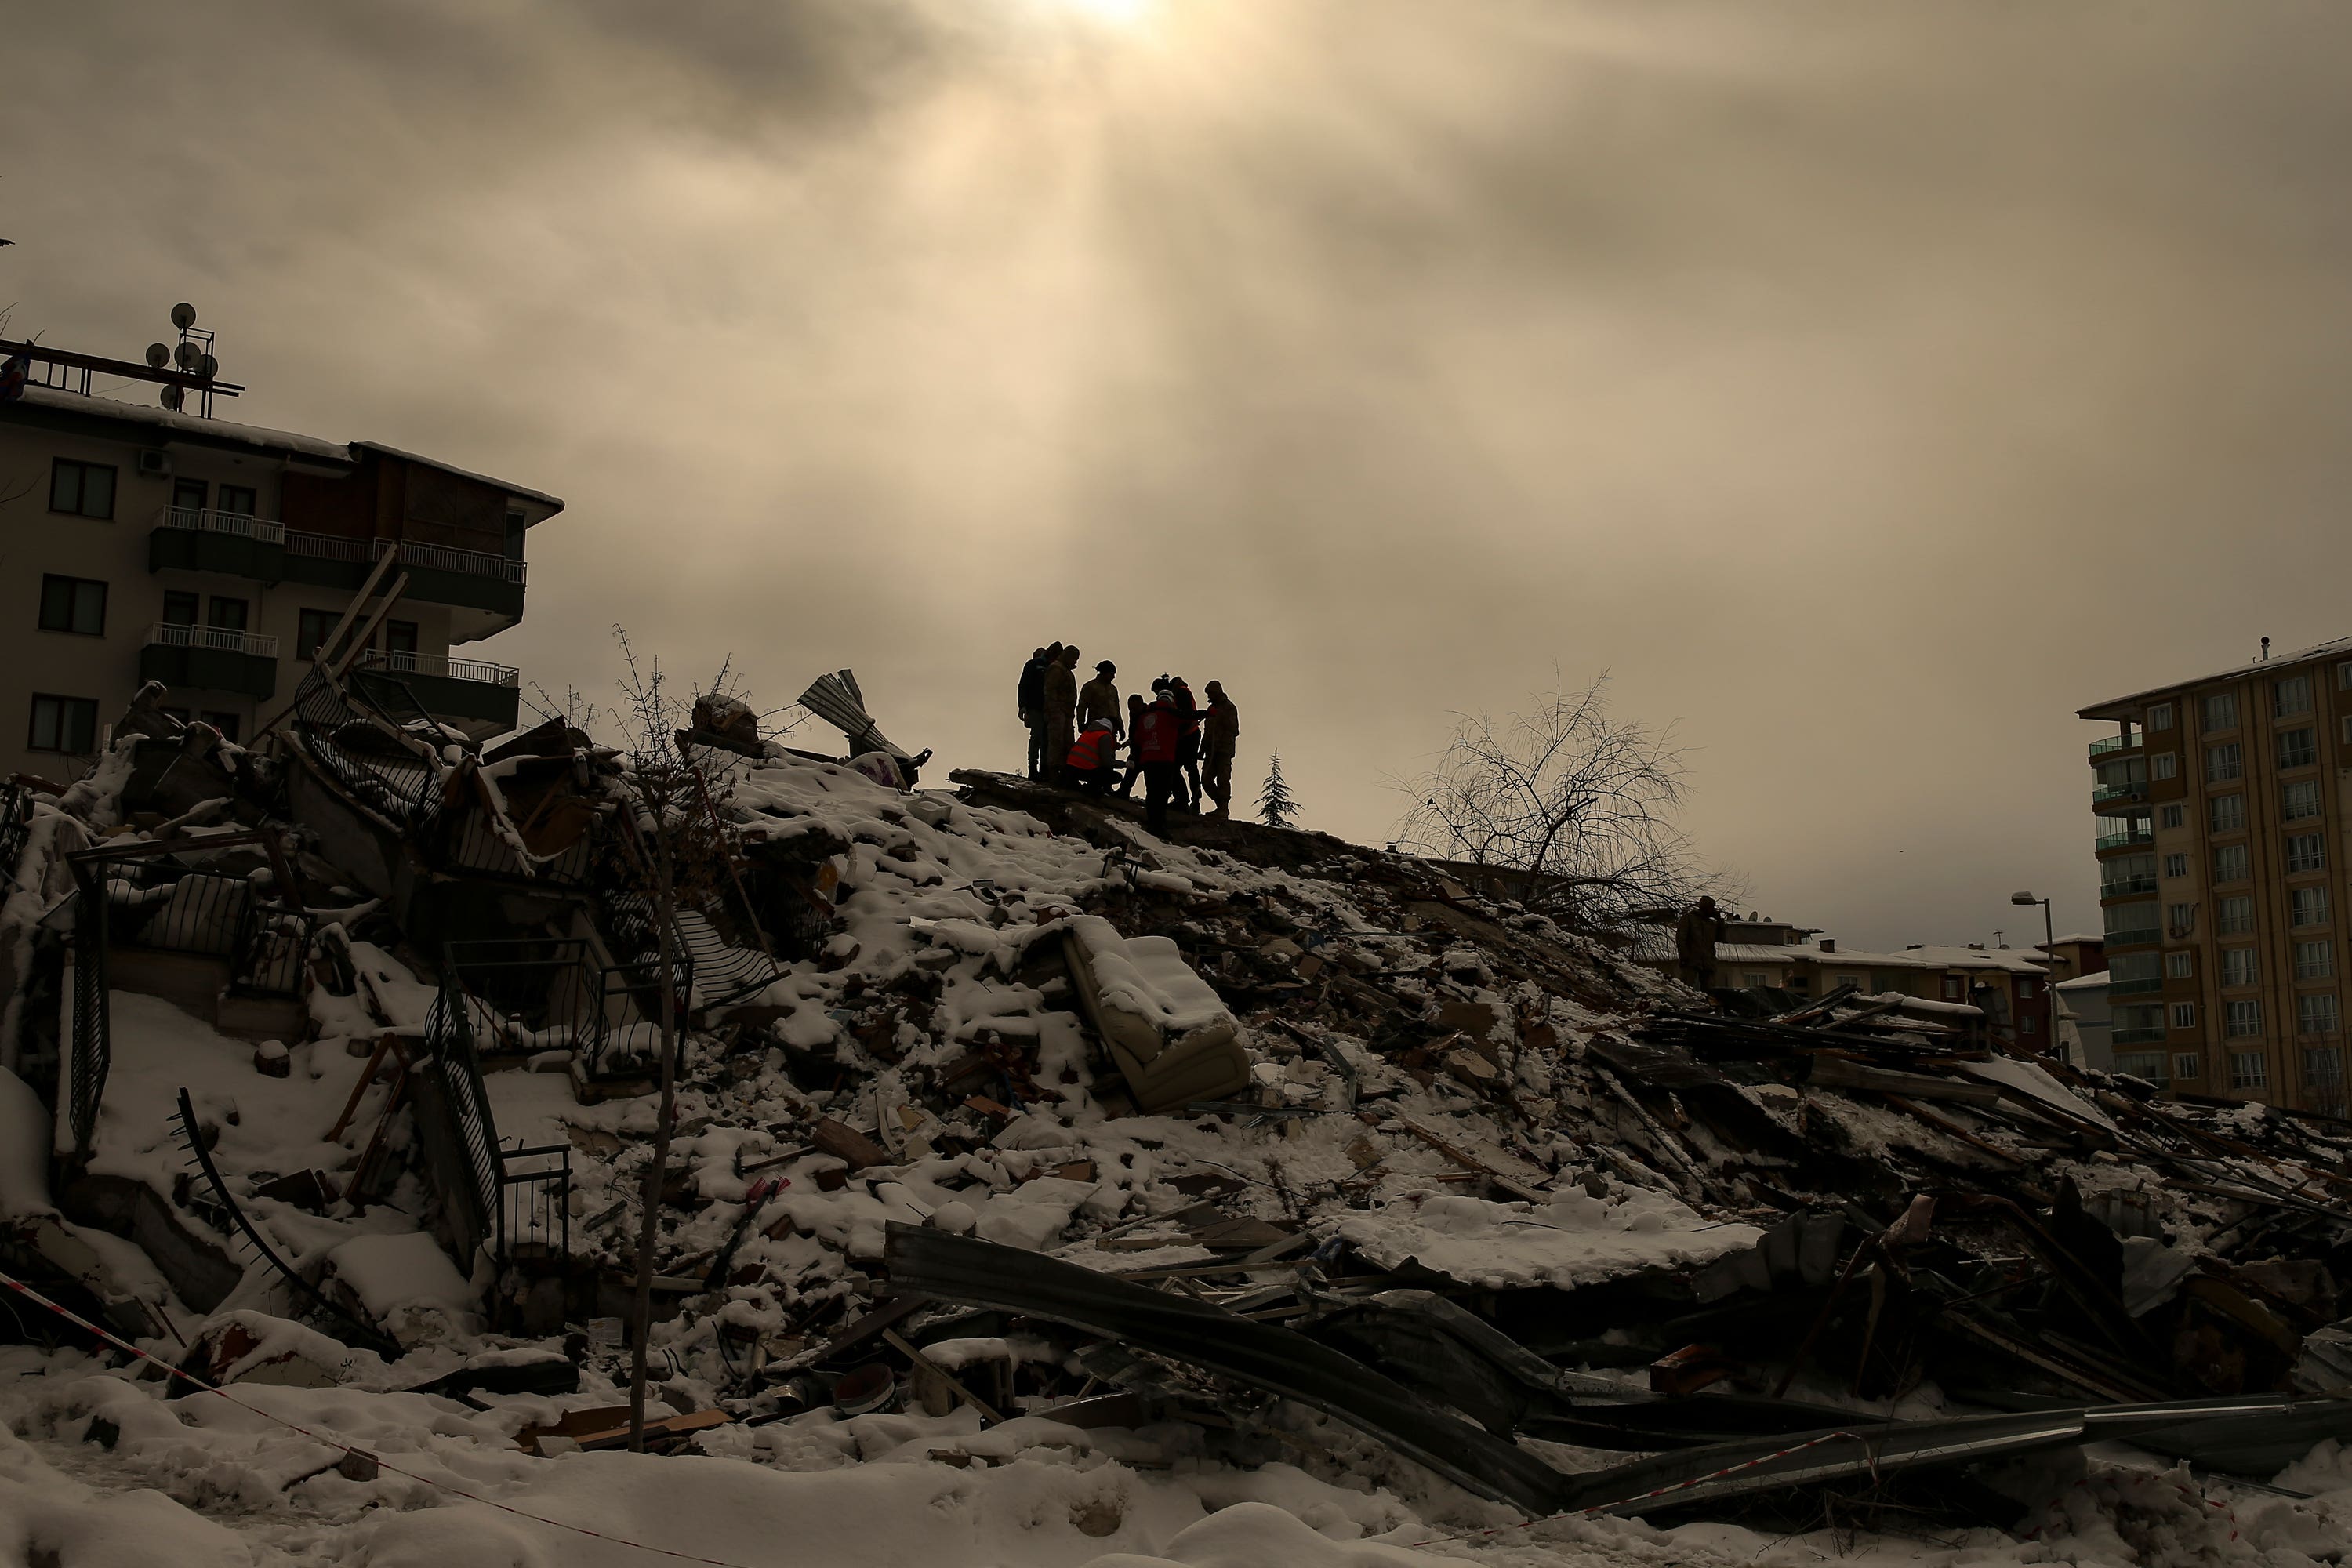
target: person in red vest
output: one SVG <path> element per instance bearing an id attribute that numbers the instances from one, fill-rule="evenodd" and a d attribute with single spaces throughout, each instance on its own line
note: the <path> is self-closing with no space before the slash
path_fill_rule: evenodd
<path id="1" fill-rule="evenodd" d="M 1085 731 L 1078 735 L 1066 758 L 1066 765 L 1079 790 L 1107 796 L 1110 794 L 1118 773 L 1117 760 L 1118 746 L 1118 735 L 1110 719 L 1099 717 L 1089 721 Z"/>
<path id="2" fill-rule="evenodd" d="M 1178 760 L 1183 727 L 1183 713 L 1168 687 L 1155 688 L 1155 700 L 1136 718 L 1132 731 L 1132 756 L 1143 770 L 1146 784 L 1147 825 L 1155 835 L 1166 833 L 1169 802 L 1182 792 L 1182 778 Z"/>

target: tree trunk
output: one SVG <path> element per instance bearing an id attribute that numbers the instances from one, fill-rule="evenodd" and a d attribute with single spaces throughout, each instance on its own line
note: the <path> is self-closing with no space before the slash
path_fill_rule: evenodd
<path id="1" fill-rule="evenodd" d="M 645 1179 L 638 1263 L 633 1308 L 629 1451 L 643 1452 L 652 1284 L 658 1221 L 674 1116 L 677 1048 L 677 999 L 673 983 L 676 894 L 665 812 L 656 814 L 656 855 L 661 1045 L 660 1097 L 653 1155 Z"/>

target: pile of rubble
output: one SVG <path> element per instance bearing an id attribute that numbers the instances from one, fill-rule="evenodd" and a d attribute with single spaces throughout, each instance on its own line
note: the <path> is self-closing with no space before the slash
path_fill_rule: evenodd
<path id="1" fill-rule="evenodd" d="M 485 751 L 432 724 L 388 677 L 321 673 L 256 748 L 137 709 L 93 774 L 66 788 L 13 785 L 0 812 L 8 1126 L 55 1146 L 47 1169 L 0 1175 L 0 1267 L 210 1380 L 364 1381 L 509 1413 L 505 1436 L 530 1455 L 614 1446 L 665 1012 L 682 1032 L 668 1166 L 656 1202 L 655 1446 L 772 1458 L 757 1436 L 898 1409 L 941 1424 L 940 1463 L 994 1463 L 987 1432 L 1027 1421 L 1134 1466 L 1273 1464 L 1412 1499 L 1426 1516 L 1486 1519 L 1463 1492 L 1521 1513 L 1745 1514 L 1779 1523 L 1922 1514 L 2010 1528 L 2068 1471 L 2015 1457 L 2112 1440 L 2220 1474 L 2264 1479 L 2352 1426 L 2352 1341 L 2336 1322 L 2352 1230 L 2352 1125 L 2256 1105 L 2189 1104 L 1988 1045 L 1972 1009 L 1892 996 L 1694 995 L 1539 914 L 1469 891 L 1427 862 L 1249 823 L 1183 819 L 1155 838 L 1130 806 L 971 772 L 944 790 L 890 789 L 865 768 L 761 740 L 740 709 L 707 703 L 676 742 L 690 789 L 649 816 L 626 757 L 559 721 Z M 691 826 L 718 851 L 664 925 L 658 836 Z"/>

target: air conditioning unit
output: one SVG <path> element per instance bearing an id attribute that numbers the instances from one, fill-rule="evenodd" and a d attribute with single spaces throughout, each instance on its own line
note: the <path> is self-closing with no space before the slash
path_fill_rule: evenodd
<path id="1" fill-rule="evenodd" d="M 142 450 L 137 457 L 137 471 L 142 478 L 169 478 L 173 471 L 172 460 L 168 453 L 159 450 Z"/>

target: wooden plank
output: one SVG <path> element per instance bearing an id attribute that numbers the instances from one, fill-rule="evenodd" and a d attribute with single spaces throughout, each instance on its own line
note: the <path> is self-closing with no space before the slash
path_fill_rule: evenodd
<path id="1" fill-rule="evenodd" d="M 1992 1105 L 2002 1097 L 2000 1085 L 1874 1067 L 1827 1054 L 1814 1055 L 1808 1082 L 1821 1087 L 1902 1095 L 1916 1100 L 1938 1100 L 1981 1106 Z"/>

